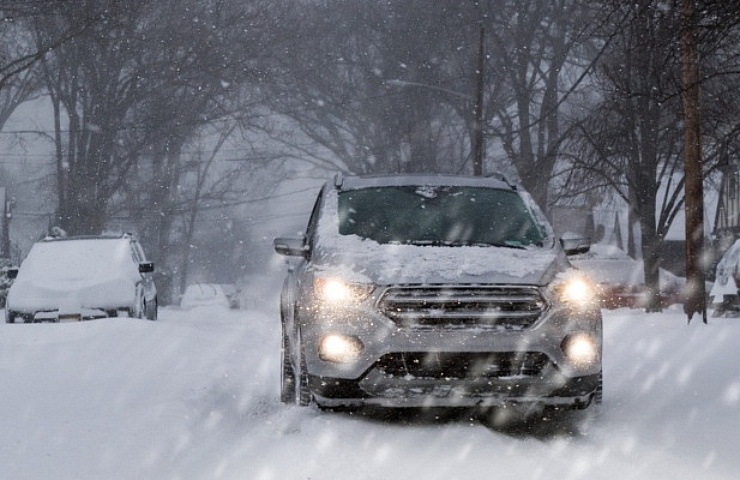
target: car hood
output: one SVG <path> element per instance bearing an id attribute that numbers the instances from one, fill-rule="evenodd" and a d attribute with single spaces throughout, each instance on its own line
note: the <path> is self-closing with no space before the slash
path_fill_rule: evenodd
<path id="1" fill-rule="evenodd" d="M 452 247 L 397 245 L 383 245 L 370 241 L 359 241 L 355 248 L 349 249 L 323 248 L 315 252 L 313 263 L 318 275 L 339 276 L 348 281 L 379 284 L 482 283 L 544 285 L 550 282 L 554 276 L 568 268 L 569 264 L 562 249 L 533 247 L 521 248 L 476 246 Z"/>

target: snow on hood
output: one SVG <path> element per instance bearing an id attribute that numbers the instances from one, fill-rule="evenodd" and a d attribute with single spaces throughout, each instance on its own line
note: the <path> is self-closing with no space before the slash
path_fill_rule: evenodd
<path id="1" fill-rule="evenodd" d="M 396 283 L 443 283 L 448 282 L 479 283 L 546 284 L 557 274 L 567 269 L 569 264 L 562 249 L 554 243 L 549 247 L 531 246 L 520 248 L 485 246 L 426 246 L 391 244 L 382 244 L 354 235 L 339 235 L 338 230 L 338 218 L 335 214 L 322 215 L 318 228 L 319 246 L 314 253 L 313 263 L 317 271 L 324 275 L 338 275 L 348 281 L 383 284 Z M 325 206 L 329 209 L 336 208 L 335 199 L 328 198 Z"/>
<path id="2" fill-rule="evenodd" d="M 317 253 L 316 268 L 328 274 L 336 274 L 353 281 L 385 284 L 392 283 L 442 283 L 451 281 L 470 283 L 490 283 L 545 284 L 558 272 L 566 267 L 565 261 L 554 249 L 530 248 L 521 250 L 502 247 L 450 247 L 395 245 L 382 245 L 370 240 L 348 237 L 336 242 L 330 249 L 325 247 Z"/>

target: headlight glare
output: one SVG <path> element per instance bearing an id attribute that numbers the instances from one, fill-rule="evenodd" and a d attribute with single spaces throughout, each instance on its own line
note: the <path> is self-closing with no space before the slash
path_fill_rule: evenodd
<path id="1" fill-rule="evenodd" d="M 337 278 L 316 277 L 314 281 L 314 289 L 316 294 L 319 299 L 327 303 L 336 305 L 364 300 L 372 292 L 373 286 L 369 284 L 364 284 L 347 282 Z"/>
<path id="2" fill-rule="evenodd" d="M 563 341 L 561 346 L 562 350 L 569 362 L 579 369 L 586 369 L 594 365 L 598 360 L 599 356 L 599 352 L 597 343 L 592 336 L 586 333 L 580 333 L 567 336 Z"/>
<path id="3" fill-rule="evenodd" d="M 595 304 L 598 298 L 596 290 L 588 279 L 584 277 L 573 277 L 566 280 L 560 289 L 559 296 L 561 301 L 567 304 L 579 307 L 586 307 Z"/>
<path id="4" fill-rule="evenodd" d="M 345 363 L 353 361 L 358 358 L 364 347 L 362 343 L 357 337 L 338 334 L 330 334 L 321 338 L 318 345 L 318 351 L 320 359 L 325 361 L 337 363 Z"/>

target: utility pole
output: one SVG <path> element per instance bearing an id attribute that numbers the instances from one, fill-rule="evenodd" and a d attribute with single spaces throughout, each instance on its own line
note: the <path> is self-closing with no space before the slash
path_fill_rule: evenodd
<path id="1" fill-rule="evenodd" d="M 700 313 L 704 323 L 707 323 L 705 295 L 705 274 L 702 262 L 704 231 L 703 198 L 703 174 L 702 161 L 700 81 L 699 68 L 699 56 L 697 47 L 696 14 L 694 0 L 682 0 L 681 9 L 682 82 L 682 98 L 685 129 L 684 138 L 685 172 L 686 252 L 686 298 L 684 308 L 689 323 L 695 313 Z"/>
<path id="2" fill-rule="evenodd" d="M 11 217 L 11 202 L 7 197 L 5 187 L 0 187 L 0 213 L 2 216 L 0 227 L 1 231 L 0 240 L 0 258 L 10 259 L 10 244 L 9 225 Z"/>
<path id="3" fill-rule="evenodd" d="M 476 76 L 476 93 L 474 109 L 474 128 L 473 151 L 473 172 L 474 176 L 483 176 L 483 157 L 484 149 L 483 126 L 484 115 L 483 114 L 484 87 L 485 49 L 484 50 L 485 30 L 482 24 L 480 28 Z"/>
<path id="4" fill-rule="evenodd" d="M 10 225 L 10 221 L 12 217 L 12 201 L 6 201 L 2 220 L 2 237 L 0 247 L 1 251 L 0 258 L 11 259 Z"/>

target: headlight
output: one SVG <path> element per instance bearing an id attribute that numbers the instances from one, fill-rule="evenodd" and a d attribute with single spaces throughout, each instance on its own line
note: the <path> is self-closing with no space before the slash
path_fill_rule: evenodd
<path id="1" fill-rule="evenodd" d="M 330 334 L 321 338 L 318 344 L 318 350 L 319 356 L 322 360 L 337 363 L 344 363 L 353 361 L 358 358 L 364 347 L 362 343 L 357 337 L 338 334 Z"/>
<path id="2" fill-rule="evenodd" d="M 560 301 L 566 304 L 581 308 L 591 306 L 597 303 L 598 299 L 598 295 L 596 290 L 590 281 L 585 277 L 577 276 L 573 276 L 564 280 L 562 284 L 558 286 L 556 292 Z"/>
<path id="3" fill-rule="evenodd" d="M 562 350 L 569 362 L 579 369 L 586 369 L 592 366 L 598 361 L 599 355 L 598 344 L 592 336 L 586 333 L 578 333 L 567 336 L 563 341 L 561 345 Z"/>
<path id="4" fill-rule="evenodd" d="M 363 300 L 369 296 L 373 289 L 373 285 L 347 282 L 336 278 L 331 278 L 317 277 L 314 281 L 314 289 L 315 293 L 319 299 L 329 304 L 344 304 L 350 302 L 358 302 Z"/>

